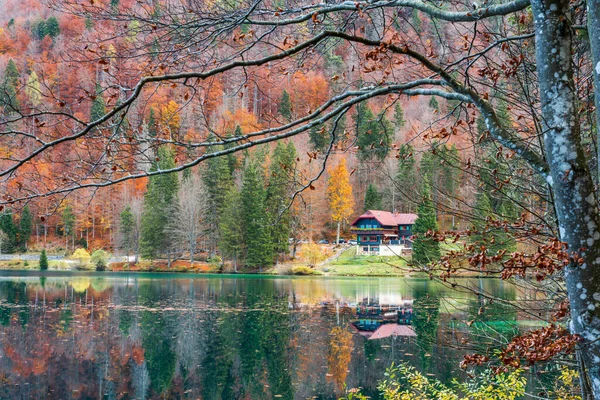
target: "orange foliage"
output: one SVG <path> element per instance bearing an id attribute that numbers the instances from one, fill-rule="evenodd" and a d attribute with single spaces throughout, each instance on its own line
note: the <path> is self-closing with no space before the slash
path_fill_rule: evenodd
<path id="1" fill-rule="evenodd" d="M 301 74 L 297 71 L 292 78 L 292 82 L 294 90 L 290 91 L 290 95 L 294 109 L 294 114 L 298 116 L 304 116 L 310 111 L 314 110 L 324 102 L 326 101 L 329 95 L 329 87 L 328 82 L 322 74 L 313 72 L 310 72 L 306 74 Z"/>
<path id="2" fill-rule="evenodd" d="M 352 347 L 352 334 L 346 330 L 336 325 L 330 332 L 330 344 L 327 356 L 328 368 L 327 380 L 335 383 L 338 390 L 341 390 L 345 384 L 348 372 L 348 366 L 351 360 Z"/>
<path id="3" fill-rule="evenodd" d="M 257 120 L 255 115 L 242 108 L 238 108 L 234 113 L 227 111 L 224 112 L 222 117 L 219 131 L 222 135 L 233 134 L 237 125 L 241 128 L 243 133 L 250 133 L 261 129 L 261 124 Z"/>

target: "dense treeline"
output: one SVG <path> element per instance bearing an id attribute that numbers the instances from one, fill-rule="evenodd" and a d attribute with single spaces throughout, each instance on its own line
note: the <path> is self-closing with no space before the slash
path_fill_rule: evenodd
<path id="1" fill-rule="evenodd" d="M 134 204 L 126 205 L 120 216 L 121 236 L 121 247 L 128 254 L 137 249 L 146 258 L 166 257 L 170 260 L 186 252 L 193 263 L 197 251 L 208 251 L 214 262 L 218 259 L 217 252 L 233 263 L 235 270 L 241 259 L 246 266 L 260 268 L 274 264 L 278 258 L 288 254 L 292 220 L 297 217 L 293 211 L 291 198 L 296 182 L 296 150 L 292 142 L 279 142 L 270 153 L 263 151 L 245 155 L 242 159 L 215 158 L 202 170 L 186 170 L 180 177 L 176 172 L 150 177 L 141 208 Z M 174 166 L 174 155 L 168 147 L 160 147 L 152 169 L 168 169 Z M 132 209 L 141 211 L 141 218 L 135 218 Z"/>

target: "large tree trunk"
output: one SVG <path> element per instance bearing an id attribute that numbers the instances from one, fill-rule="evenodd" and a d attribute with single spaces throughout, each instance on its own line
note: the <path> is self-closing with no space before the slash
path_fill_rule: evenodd
<path id="1" fill-rule="evenodd" d="M 592 73 L 594 80 L 594 84 L 595 92 L 594 92 L 596 112 L 596 132 L 597 154 L 597 166 L 598 182 L 600 182 L 600 2 L 596 0 L 587 0 L 587 17 L 588 35 L 591 47 L 592 63 Z"/>
<path id="2" fill-rule="evenodd" d="M 592 176 L 586 162 L 581 142 L 576 95 L 573 78 L 571 24 L 568 0 L 531 0 L 536 30 L 536 55 L 540 88 L 545 151 L 550 171 L 548 178 L 554 197 L 561 240 L 567 243 L 571 252 L 578 252 L 584 263 L 580 265 L 574 262 L 564 270 L 572 317 L 571 331 L 581 336 L 582 360 L 589 374 L 594 398 L 600 399 L 600 324 L 600 221 Z"/>

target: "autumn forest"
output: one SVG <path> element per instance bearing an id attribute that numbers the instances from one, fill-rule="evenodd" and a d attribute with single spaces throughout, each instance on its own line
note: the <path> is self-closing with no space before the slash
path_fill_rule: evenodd
<path id="1" fill-rule="evenodd" d="M 0 398 L 19 398 L 388 399 L 600 399 L 600 135 L 600 2 L 555 0 L 420 1 L 184 0 L 0 0 L 0 253 Z M 56 365 L 65 358 L 77 357 L 62 374 Z"/>

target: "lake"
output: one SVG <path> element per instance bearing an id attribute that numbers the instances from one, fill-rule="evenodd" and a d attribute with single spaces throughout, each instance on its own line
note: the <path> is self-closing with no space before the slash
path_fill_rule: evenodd
<path id="1" fill-rule="evenodd" d="M 383 278 L 264 277 L 242 275 L 208 275 L 100 273 L 6 272 L 0 274 L 0 399 L 150 399 L 157 398 L 208 399 L 336 399 L 347 388 L 362 387 L 364 393 L 377 397 L 377 382 L 392 363 L 408 362 L 426 374 L 448 383 L 452 378 L 465 379 L 465 374 L 458 366 L 464 353 L 501 345 L 505 338 L 520 329 L 538 324 L 534 317 L 519 313 L 502 301 L 494 301 L 468 290 L 456 290 L 427 279 Z M 507 301 L 536 301 L 536 295 L 505 282 L 488 279 L 462 279 L 458 285 L 480 290 Z"/>

